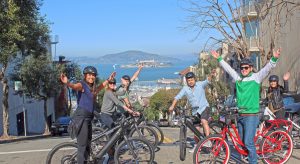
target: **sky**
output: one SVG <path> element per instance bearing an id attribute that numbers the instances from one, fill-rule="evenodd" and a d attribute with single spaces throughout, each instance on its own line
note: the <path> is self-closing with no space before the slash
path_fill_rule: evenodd
<path id="1" fill-rule="evenodd" d="M 138 50 L 151 53 L 168 56 L 181 56 L 189 58 L 193 55 L 199 54 L 208 36 L 203 35 L 195 41 L 194 39 L 197 33 L 181 29 L 186 25 L 185 20 L 188 13 L 183 8 L 183 0 L 44 0 L 40 13 L 45 16 L 50 23 L 51 35 L 58 35 L 59 41 L 56 45 L 56 56 L 62 55 L 67 56 L 99 56 L 127 51 L 128 50 Z"/>

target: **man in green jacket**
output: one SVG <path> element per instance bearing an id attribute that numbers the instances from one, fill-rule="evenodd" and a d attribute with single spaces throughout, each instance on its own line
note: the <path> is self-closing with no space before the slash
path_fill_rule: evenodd
<path id="1" fill-rule="evenodd" d="M 238 120 L 238 129 L 239 135 L 246 147 L 249 153 L 248 158 L 249 164 L 257 164 L 257 156 L 255 144 L 254 139 L 256 133 L 256 129 L 259 123 L 258 113 L 259 109 L 260 89 L 261 85 L 260 85 L 263 80 L 276 65 L 278 59 L 280 55 L 280 48 L 275 52 L 273 52 L 273 56 L 271 59 L 259 72 L 255 73 L 253 71 L 253 65 L 252 61 L 248 58 L 243 58 L 240 63 L 240 68 L 241 74 L 238 74 L 229 64 L 225 62 L 219 54 L 215 51 L 211 51 L 213 57 L 217 59 L 222 68 L 232 77 L 235 82 L 236 86 L 236 90 L 237 104 L 240 109 L 241 107 L 240 114 Z"/>

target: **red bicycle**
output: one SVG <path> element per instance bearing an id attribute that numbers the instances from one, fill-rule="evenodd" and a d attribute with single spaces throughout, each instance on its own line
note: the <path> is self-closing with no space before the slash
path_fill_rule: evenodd
<path id="1" fill-rule="evenodd" d="M 238 115 L 238 107 L 231 107 L 221 113 L 225 116 L 225 123 L 222 129 L 220 134 L 215 134 L 208 136 L 199 142 L 196 147 L 193 156 L 193 162 L 198 164 L 199 163 L 228 163 L 231 157 L 231 147 L 229 143 L 232 142 L 232 147 L 241 155 L 246 157 L 248 154 L 248 152 L 238 133 L 236 126 L 237 119 Z M 272 126 L 263 126 L 262 130 L 258 130 L 254 139 L 259 157 L 264 163 L 271 164 L 281 164 L 286 163 L 289 159 L 292 153 L 293 149 L 293 142 L 291 137 L 286 131 L 286 129 L 279 128 L 275 128 Z"/>

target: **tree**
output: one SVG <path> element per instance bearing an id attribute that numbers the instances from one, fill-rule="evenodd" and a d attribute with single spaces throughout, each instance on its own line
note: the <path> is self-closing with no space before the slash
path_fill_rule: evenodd
<path id="1" fill-rule="evenodd" d="M 213 46 L 216 40 L 218 42 L 225 42 L 233 48 L 235 53 L 241 58 L 249 56 L 250 54 L 249 48 L 251 44 L 255 44 L 258 48 L 262 59 L 270 57 L 274 48 L 278 46 L 276 41 L 280 33 L 281 28 L 289 21 L 289 18 L 293 11 L 299 9 L 300 3 L 296 0 L 264 0 L 260 1 L 254 0 L 249 1 L 237 0 L 187 0 L 188 7 L 186 9 L 190 15 L 187 19 L 188 25 L 183 28 L 188 29 L 192 29 L 197 32 L 196 39 L 202 32 L 206 32 L 209 30 L 215 32 L 223 38 L 210 37 L 210 40 L 214 40 Z M 269 27 L 262 29 L 258 29 L 255 27 L 257 23 L 263 23 Z M 249 37 L 246 33 L 246 28 L 249 28 L 252 34 L 260 36 Z M 249 4 L 243 4 L 243 2 L 249 2 Z"/>
<path id="2" fill-rule="evenodd" d="M 5 73 L 8 67 L 9 63 L 9 61 L 13 59 L 16 55 L 18 51 L 18 48 L 16 42 L 22 41 L 24 38 L 19 33 L 19 32 L 23 27 L 19 20 L 18 13 L 20 8 L 17 6 L 13 0 L 5 0 L 0 2 L 0 22 L 1 26 L 0 31 L 0 59 L 1 67 L 0 78 L 3 88 L 2 108 L 3 110 L 3 132 L 2 137 L 7 138 L 9 133 L 9 124 L 8 119 L 9 115 L 8 111 L 9 107 L 8 102 L 8 92 L 9 94 L 8 78 Z"/>
<path id="3" fill-rule="evenodd" d="M 216 80 L 216 78 L 213 78 L 208 86 L 206 90 L 206 96 L 210 106 L 212 106 L 216 105 L 218 99 L 225 97 L 229 94 L 229 88 L 227 84 L 224 81 L 220 80 Z M 198 79 L 199 80 L 205 80 L 209 74 L 211 74 L 212 71 L 216 71 L 218 66 L 218 64 L 216 60 L 212 60 L 209 58 L 205 60 L 204 59 L 200 60 L 199 61 L 197 69 Z"/>
<path id="4" fill-rule="evenodd" d="M 169 90 L 161 89 L 152 96 L 151 95 L 150 102 L 150 108 L 155 114 L 154 110 L 159 111 L 160 114 L 161 112 L 164 118 L 167 117 L 168 110 L 171 105 L 174 98 L 179 91 L 178 89 L 171 89 Z M 185 99 L 178 101 L 178 105 L 182 106 L 186 104 L 186 99 Z"/>
<path id="5" fill-rule="evenodd" d="M 3 110 L 3 137 L 8 137 L 9 131 L 9 125 L 8 118 L 9 114 L 8 97 L 9 88 L 8 83 L 9 79 L 7 74 L 6 76 L 6 71 L 10 63 L 17 55 L 19 52 L 22 56 L 20 59 L 22 60 L 24 56 L 32 55 L 37 56 L 41 55 L 45 55 L 47 51 L 47 46 L 49 42 L 49 29 L 48 24 L 45 20 L 45 18 L 40 16 L 39 9 L 40 4 L 38 0 L 23 1 L 13 0 L 4 0 L 0 2 L 0 20 L 1 24 L 0 35 L 0 61 L 2 69 L 0 73 L 0 79 L 2 83 L 3 87 L 3 98 L 2 102 Z"/>
<path id="6" fill-rule="evenodd" d="M 60 83 L 59 79 L 61 70 L 59 70 L 55 67 L 53 67 L 51 59 L 46 55 L 42 56 L 35 57 L 31 56 L 30 56 L 26 58 L 21 67 L 20 72 L 20 78 L 23 84 L 25 94 L 32 98 L 45 101 L 44 102 L 44 112 L 45 126 L 45 130 L 44 134 L 49 134 L 49 126 L 47 120 L 47 102 L 50 97 L 52 97 L 57 94 L 59 89 L 60 89 Z"/>

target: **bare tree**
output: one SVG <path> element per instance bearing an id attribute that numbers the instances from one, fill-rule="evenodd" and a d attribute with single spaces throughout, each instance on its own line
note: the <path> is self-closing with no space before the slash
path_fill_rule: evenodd
<path id="1" fill-rule="evenodd" d="M 188 29 L 192 29 L 197 32 L 197 38 L 204 32 L 202 31 L 212 30 L 224 37 L 220 39 L 212 38 L 215 40 L 223 40 L 233 48 L 235 53 L 240 57 L 245 57 L 251 55 L 249 50 L 250 44 L 255 44 L 261 54 L 261 58 L 270 57 L 274 48 L 277 44 L 276 40 L 280 34 L 281 28 L 288 22 L 289 18 L 294 11 L 299 9 L 300 3 L 296 0 L 253 0 L 247 3 L 250 4 L 243 4 L 243 0 L 186 0 L 188 6 L 183 8 L 190 14 L 187 18 L 187 25 L 183 28 Z M 253 26 L 252 22 L 262 23 L 268 26 L 263 29 L 261 28 L 257 29 Z M 249 38 L 246 33 L 246 28 L 249 29 L 259 37 Z M 267 42 L 269 46 L 265 46 Z M 268 35 L 268 37 L 264 36 Z"/>

